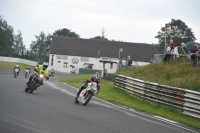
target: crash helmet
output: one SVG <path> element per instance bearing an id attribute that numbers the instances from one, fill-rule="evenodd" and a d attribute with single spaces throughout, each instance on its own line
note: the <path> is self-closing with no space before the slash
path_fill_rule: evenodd
<path id="1" fill-rule="evenodd" d="M 27 68 L 28 69 L 30 69 L 29 65 Z"/>
<path id="2" fill-rule="evenodd" d="M 19 67 L 17 64 L 16 67 Z"/>
<path id="3" fill-rule="evenodd" d="M 48 63 L 46 62 L 43 63 L 43 68 L 47 69 L 48 65 Z"/>
<path id="4" fill-rule="evenodd" d="M 99 74 L 95 74 L 94 73 L 93 78 L 95 82 L 99 82 L 100 80 L 100 75 Z"/>

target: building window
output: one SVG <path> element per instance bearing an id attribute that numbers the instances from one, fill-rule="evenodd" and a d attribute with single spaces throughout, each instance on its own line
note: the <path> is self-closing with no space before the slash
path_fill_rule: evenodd
<path id="1" fill-rule="evenodd" d="M 61 63 L 61 61 L 57 61 L 57 63 Z"/>
<path id="2" fill-rule="evenodd" d="M 81 61 L 84 62 L 88 62 L 89 60 L 89 58 L 87 57 L 81 57 Z"/>

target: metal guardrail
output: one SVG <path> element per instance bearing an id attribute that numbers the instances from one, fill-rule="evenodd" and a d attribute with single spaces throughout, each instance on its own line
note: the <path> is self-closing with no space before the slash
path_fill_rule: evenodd
<path id="1" fill-rule="evenodd" d="M 173 108 L 175 108 L 184 113 L 195 117 L 200 118 L 200 92 L 193 91 L 185 89 L 174 87 L 164 85 L 151 82 L 147 82 L 142 80 L 137 79 L 121 75 L 116 75 L 115 78 L 115 87 L 133 95 L 139 96 L 141 98 L 147 101 L 158 104 L 169 106 Z"/>

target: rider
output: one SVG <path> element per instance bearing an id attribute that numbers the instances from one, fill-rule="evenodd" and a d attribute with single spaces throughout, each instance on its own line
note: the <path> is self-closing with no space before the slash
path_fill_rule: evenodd
<path id="1" fill-rule="evenodd" d="M 31 71 L 29 66 L 25 69 L 28 70 L 29 70 L 29 75 Z"/>
<path id="2" fill-rule="evenodd" d="M 55 75 L 55 70 L 53 69 L 51 69 L 51 74 L 54 73 Z"/>
<path id="3" fill-rule="evenodd" d="M 21 68 L 17 65 L 16 65 L 13 70 L 14 74 L 15 73 L 15 69 L 19 69 L 19 72 L 18 70 L 17 75 L 19 75 L 20 69 Z"/>
<path id="4" fill-rule="evenodd" d="M 83 89 L 87 88 L 87 84 L 91 82 L 96 82 L 97 84 L 97 90 L 98 88 L 97 95 L 100 90 L 100 76 L 98 72 L 97 73 L 93 75 L 93 77 L 87 79 L 84 84 L 79 90 L 77 93 L 76 98 L 75 96 L 75 101 L 78 101 L 78 98 L 80 94 Z"/>
<path id="5" fill-rule="evenodd" d="M 43 65 L 37 65 L 34 70 L 36 72 L 34 75 L 30 76 L 29 81 L 25 84 L 27 84 L 27 89 L 29 86 L 30 81 L 31 81 L 35 74 L 39 73 L 44 73 L 45 78 L 48 80 L 49 79 L 47 67 L 48 67 L 48 63 L 46 62 L 44 62 Z M 43 79 L 40 84 L 41 85 L 43 85 Z"/>

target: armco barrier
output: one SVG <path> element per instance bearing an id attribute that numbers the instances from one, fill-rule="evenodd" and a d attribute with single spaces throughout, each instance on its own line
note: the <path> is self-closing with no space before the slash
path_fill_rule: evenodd
<path id="1" fill-rule="evenodd" d="M 21 63 L 33 66 L 35 66 L 39 63 L 37 62 L 28 60 L 19 58 L 7 57 L 0 56 L 0 61 L 10 62 L 14 62 Z"/>
<path id="2" fill-rule="evenodd" d="M 200 92 L 193 91 L 185 89 L 174 87 L 164 85 L 156 84 L 158 83 L 148 82 L 121 75 L 116 75 L 115 78 L 115 87 L 120 89 L 128 93 L 138 96 L 147 101 L 158 104 L 170 106 L 170 107 L 175 108 L 184 113 L 195 117 L 200 118 Z"/>

